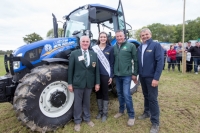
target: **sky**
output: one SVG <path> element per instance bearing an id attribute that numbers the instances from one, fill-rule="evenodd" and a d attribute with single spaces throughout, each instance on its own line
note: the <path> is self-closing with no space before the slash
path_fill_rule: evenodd
<path id="1" fill-rule="evenodd" d="M 69 14 L 73 10 L 81 6 L 88 4 L 101 4 L 109 6 L 115 8 L 117 8 L 119 0 L 0 0 L 0 50 L 13 50 L 25 44 L 23 41 L 23 37 L 34 32 L 38 34 L 45 39 L 48 31 L 53 28 L 52 17 L 52 13 L 54 13 L 58 21 L 65 21 L 61 18 L 65 15 Z M 154 23 L 169 24 L 177 25 L 183 23 L 183 6 L 184 0 L 122 0 L 123 7 L 125 15 L 126 22 L 130 24 L 134 30 L 136 30 L 145 26 L 150 25 Z M 185 20 L 193 20 L 200 16 L 200 0 L 186 0 L 185 16 Z M 62 23 L 59 23 L 59 27 L 62 27 Z"/>

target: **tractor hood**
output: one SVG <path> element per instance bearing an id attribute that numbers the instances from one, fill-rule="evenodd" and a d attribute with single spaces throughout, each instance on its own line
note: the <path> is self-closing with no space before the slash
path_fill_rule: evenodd
<path id="1" fill-rule="evenodd" d="M 77 46 L 77 38 L 75 37 L 70 37 L 68 38 L 56 38 L 45 40 L 40 41 L 25 45 L 22 46 L 15 50 L 12 55 L 15 57 L 19 57 L 25 60 L 27 61 L 25 62 L 29 62 L 33 65 L 35 65 L 39 63 L 44 59 L 49 58 L 53 58 L 59 53 L 63 51 L 68 50 L 75 49 Z M 14 62 L 14 72 L 18 72 L 27 67 L 20 62 L 18 61 L 16 62 Z"/>
<path id="2" fill-rule="evenodd" d="M 43 55 L 51 52 L 56 50 L 57 49 L 62 48 L 68 46 L 69 49 L 69 47 L 73 47 L 77 46 L 77 39 L 74 37 L 71 37 L 67 38 L 53 38 L 51 39 L 38 41 L 33 43 L 24 45 L 16 49 L 13 53 L 14 56 L 22 56 L 22 57 L 29 51 L 39 48 L 42 50 L 41 53 L 41 55 Z"/>

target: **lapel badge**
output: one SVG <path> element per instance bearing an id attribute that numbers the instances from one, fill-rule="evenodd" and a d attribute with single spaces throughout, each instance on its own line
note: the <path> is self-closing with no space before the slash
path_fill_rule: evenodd
<path id="1" fill-rule="evenodd" d="M 96 66 L 96 62 L 92 62 L 92 66 L 95 67 Z"/>
<path id="2" fill-rule="evenodd" d="M 152 50 L 146 50 L 146 52 L 152 52 Z"/>

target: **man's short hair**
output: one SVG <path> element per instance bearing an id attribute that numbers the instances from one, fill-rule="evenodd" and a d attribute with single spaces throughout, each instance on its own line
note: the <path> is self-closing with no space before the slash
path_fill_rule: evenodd
<path id="1" fill-rule="evenodd" d="M 114 34 L 121 32 L 124 34 L 124 31 L 122 30 L 118 30 L 114 32 L 116 33 Z"/>
<path id="2" fill-rule="evenodd" d="M 85 37 L 89 39 L 89 43 L 90 42 L 90 38 L 87 36 L 85 35 L 80 37 L 80 43 L 84 37 L 85 39 Z"/>
<path id="3" fill-rule="evenodd" d="M 149 28 L 143 28 L 142 30 L 141 28 L 140 34 L 143 32 L 147 31 L 151 34 L 152 34 Z"/>

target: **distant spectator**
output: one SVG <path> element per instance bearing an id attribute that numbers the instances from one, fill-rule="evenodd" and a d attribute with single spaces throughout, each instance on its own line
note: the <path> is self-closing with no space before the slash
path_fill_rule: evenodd
<path id="1" fill-rule="evenodd" d="M 191 56 L 193 56 L 191 52 L 187 52 L 187 56 L 186 65 L 186 72 L 191 72 L 193 68 L 192 66 L 193 64 L 193 57 Z M 191 43 L 189 40 L 185 49 L 187 50 L 185 51 L 187 51 L 193 47 L 192 45 L 191 47 Z"/>
<path id="2" fill-rule="evenodd" d="M 176 50 L 174 50 L 174 45 L 170 45 L 170 49 L 167 51 L 167 55 L 170 59 L 170 62 L 168 62 L 168 70 L 169 72 L 172 65 L 172 70 L 173 72 L 175 68 L 176 58 Z"/>
<path id="3" fill-rule="evenodd" d="M 182 43 L 180 42 L 178 42 L 178 47 L 176 49 L 177 54 L 176 55 L 176 59 L 179 73 L 180 71 L 180 65 L 182 62 Z"/>
<path id="4" fill-rule="evenodd" d="M 162 47 L 164 51 L 164 60 L 163 71 L 165 67 L 167 52 L 167 49 L 163 46 Z"/>
<path id="5" fill-rule="evenodd" d="M 188 52 L 191 52 L 193 56 L 194 66 L 194 70 L 195 74 L 198 74 L 198 65 L 200 65 L 200 42 L 196 42 L 196 45 L 188 50 Z"/>
<path id="6" fill-rule="evenodd" d="M 173 45 L 174 46 L 174 50 L 176 50 L 177 46 L 175 42 Z"/>

